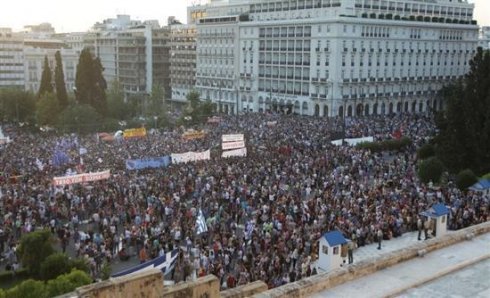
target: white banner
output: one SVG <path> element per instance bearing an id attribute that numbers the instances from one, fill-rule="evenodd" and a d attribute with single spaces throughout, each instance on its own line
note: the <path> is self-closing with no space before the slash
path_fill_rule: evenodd
<path id="1" fill-rule="evenodd" d="M 360 143 L 367 142 L 373 142 L 375 138 L 371 137 L 365 137 L 361 138 L 347 138 L 343 140 L 350 146 L 354 146 Z M 333 141 L 332 140 L 331 144 L 338 146 L 342 145 L 342 139 L 337 140 Z"/>
<path id="2" fill-rule="evenodd" d="M 54 177 L 53 179 L 53 183 L 55 186 L 59 186 L 68 185 L 87 182 L 97 181 L 107 179 L 110 177 L 110 170 L 106 170 L 106 171 L 91 173 L 87 173 L 75 175 L 60 177 Z"/>
<path id="3" fill-rule="evenodd" d="M 222 141 L 223 143 L 228 142 L 235 142 L 244 141 L 244 135 L 242 134 L 230 134 L 228 135 L 222 135 Z"/>
<path id="4" fill-rule="evenodd" d="M 238 141 L 236 142 L 232 142 L 222 143 L 222 150 L 238 149 L 241 148 L 245 147 L 245 142 L 243 141 Z"/>
<path id="5" fill-rule="evenodd" d="M 184 163 L 203 160 L 209 160 L 210 158 L 210 150 L 206 150 L 208 151 L 200 152 L 188 152 L 180 154 L 171 154 L 172 163 L 176 164 L 180 163 Z"/>
<path id="6" fill-rule="evenodd" d="M 247 153 L 247 149 L 245 148 L 241 148 L 241 149 L 226 151 L 222 152 L 222 156 L 223 158 L 236 157 L 246 157 Z"/>

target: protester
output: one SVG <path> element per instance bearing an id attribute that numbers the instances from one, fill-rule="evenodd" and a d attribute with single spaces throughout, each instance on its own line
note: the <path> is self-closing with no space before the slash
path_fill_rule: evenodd
<path id="1" fill-rule="evenodd" d="M 415 143 L 401 152 L 375 153 L 353 147 L 331 145 L 331 141 L 342 134 L 344 120 L 295 116 L 253 114 L 232 118 L 223 116 L 220 123 L 211 123 L 195 129 L 207 132 L 201 138 L 183 140 L 184 129 L 153 131 L 143 138 L 116 140 L 108 143 L 92 135 L 82 136 L 32 133 L 10 126 L 2 126 L 13 141 L 1 149 L 0 195 L 2 242 L 5 248 L 15 247 L 22 235 L 43 227 L 59 232 L 58 237 L 64 246 L 73 243 L 78 255 L 83 256 L 92 264 L 93 276 L 97 275 L 103 260 L 111 262 L 133 258 L 142 262 L 179 248 L 181 252 L 172 279 L 178 281 L 214 273 L 224 287 L 230 288 L 261 279 L 271 288 L 315 274 L 314 262 L 318 257 L 318 239 L 327 231 L 338 230 L 361 246 L 387 240 L 418 229 L 418 215 L 436 202 L 442 202 L 450 208 L 449 229 L 458 229 L 486 221 L 489 217 L 489 197 L 475 192 L 461 192 L 450 184 L 434 189 L 422 184 L 416 176 L 416 145 L 422 144 L 435 133 L 435 127 L 430 117 L 410 115 L 380 116 L 345 119 L 345 137 L 373 136 L 377 140 L 390 139 L 401 134 L 412 139 Z M 171 165 L 155 169 L 127 170 L 126 160 L 130 160 L 167 156 L 173 153 L 202 152 L 211 148 L 211 160 Z M 96 172 L 110 169 L 112 175 L 106 180 L 60 187 L 52 186 L 52 178 L 78 172 Z M 244 133 L 248 156 L 225 159 L 220 157 L 221 134 Z M 208 230 L 197 234 L 196 223 L 201 210 Z M 354 260 L 349 252 L 349 264 Z"/>

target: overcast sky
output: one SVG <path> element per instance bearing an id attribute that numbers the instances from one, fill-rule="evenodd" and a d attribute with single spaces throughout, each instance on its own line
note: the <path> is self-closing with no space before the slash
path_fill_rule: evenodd
<path id="1" fill-rule="evenodd" d="M 118 14 L 129 14 L 133 19 L 142 20 L 155 19 L 159 20 L 161 25 L 166 24 L 168 16 L 175 16 L 184 23 L 186 22 L 186 6 L 194 0 L 1 0 L 0 19 L 0 27 L 10 27 L 16 30 L 22 29 L 24 25 L 37 24 L 44 22 L 49 22 L 54 26 L 57 32 L 87 31 L 95 22 L 114 17 Z M 476 4 L 475 16 L 480 25 L 485 25 L 490 26 L 490 0 L 469 0 Z"/>

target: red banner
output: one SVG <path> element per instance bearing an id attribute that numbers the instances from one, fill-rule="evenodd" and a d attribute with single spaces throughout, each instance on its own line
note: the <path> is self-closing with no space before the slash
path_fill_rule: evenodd
<path id="1" fill-rule="evenodd" d="M 53 179 L 53 183 L 55 186 L 59 186 L 70 185 L 80 183 L 96 181 L 108 179 L 110 176 L 110 170 L 106 170 L 106 171 L 91 173 L 87 173 L 69 176 L 58 177 L 54 177 Z"/>

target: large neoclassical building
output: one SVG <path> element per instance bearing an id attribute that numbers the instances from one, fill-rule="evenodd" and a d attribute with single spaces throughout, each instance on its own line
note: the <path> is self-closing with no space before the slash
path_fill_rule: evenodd
<path id="1" fill-rule="evenodd" d="M 196 88 L 204 99 L 213 100 L 222 111 L 230 113 L 248 111 L 256 112 L 269 110 L 286 111 L 304 115 L 331 116 L 352 116 L 394 113 L 415 113 L 441 109 L 444 105 L 436 96 L 436 92 L 444 85 L 464 75 L 469 69 L 469 61 L 477 51 L 479 27 L 473 19 L 474 5 L 464 0 L 230 0 L 222 0 L 188 8 L 190 22 L 196 23 Z"/>

